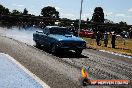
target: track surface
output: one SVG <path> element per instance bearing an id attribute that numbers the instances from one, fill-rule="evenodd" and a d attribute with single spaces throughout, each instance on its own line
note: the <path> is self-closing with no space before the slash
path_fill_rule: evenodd
<path id="1" fill-rule="evenodd" d="M 38 49 L 34 47 L 21 42 L 19 42 L 15 40 L 0 36 L 0 52 L 9 54 L 9 55 L 13 57 L 27 68 L 32 72 L 35 74 L 45 82 L 52 88 L 80 88 L 82 87 L 78 79 L 81 77 L 81 67 L 84 66 L 85 68 L 89 68 L 88 72 L 89 72 L 91 80 L 92 79 L 132 79 L 132 59 L 130 59 L 113 55 L 111 54 L 101 52 L 90 49 L 88 49 L 84 50 L 81 56 L 77 56 L 74 52 L 67 52 L 67 54 L 63 53 L 62 53 L 58 55 L 53 55 L 48 53 L 43 50 Z M 127 86 L 124 88 L 132 88 L 132 86 Z M 100 88 L 106 88 L 108 87 L 102 86 L 99 87 Z M 94 88 L 99 88 L 94 86 L 93 86 L 91 87 Z M 118 88 L 122 88 L 120 87 L 115 87 Z"/>

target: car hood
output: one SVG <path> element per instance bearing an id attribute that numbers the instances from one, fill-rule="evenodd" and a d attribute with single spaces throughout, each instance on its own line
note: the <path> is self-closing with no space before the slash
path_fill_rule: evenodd
<path id="1" fill-rule="evenodd" d="M 59 41 L 83 41 L 84 43 L 84 40 L 82 38 L 71 35 L 51 35 L 53 34 L 49 35 L 51 37 Z"/>

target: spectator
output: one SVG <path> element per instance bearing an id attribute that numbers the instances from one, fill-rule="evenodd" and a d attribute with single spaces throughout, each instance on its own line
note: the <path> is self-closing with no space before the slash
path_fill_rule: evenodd
<path id="1" fill-rule="evenodd" d="M 101 46 L 100 42 L 101 36 L 99 31 L 97 31 L 96 36 L 96 41 L 98 46 Z"/>
<path id="2" fill-rule="evenodd" d="M 130 38 L 132 38 L 132 32 L 131 30 L 129 34 Z"/>
<path id="3" fill-rule="evenodd" d="M 116 35 L 114 31 L 112 34 L 111 45 L 112 43 L 112 48 L 115 48 L 115 45 Z"/>
<path id="4" fill-rule="evenodd" d="M 71 28 L 70 31 L 74 36 L 75 34 L 75 28 Z"/>
<path id="5" fill-rule="evenodd" d="M 107 47 L 108 41 L 108 35 L 107 31 L 105 31 L 104 36 L 104 41 L 105 47 Z"/>

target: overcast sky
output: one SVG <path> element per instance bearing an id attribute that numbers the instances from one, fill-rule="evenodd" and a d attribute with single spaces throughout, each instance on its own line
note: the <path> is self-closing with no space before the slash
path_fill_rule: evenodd
<path id="1" fill-rule="evenodd" d="M 62 18 L 79 19 L 80 4 L 81 0 L 0 0 L 0 4 L 1 4 L 5 7 L 9 8 L 11 12 L 14 9 L 16 9 L 23 12 L 23 9 L 26 7 L 30 14 L 40 15 L 41 11 L 42 8 L 48 6 L 54 6 L 60 13 L 60 17 Z M 83 6 L 82 19 L 85 20 L 86 20 L 88 16 L 88 18 L 91 19 L 93 12 L 96 6 L 97 7 L 102 7 L 104 11 L 105 15 L 105 19 L 108 19 L 112 21 L 117 22 L 123 21 L 127 22 L 127 23 L 132 25 L 132 0 L 83 0 Z"/>

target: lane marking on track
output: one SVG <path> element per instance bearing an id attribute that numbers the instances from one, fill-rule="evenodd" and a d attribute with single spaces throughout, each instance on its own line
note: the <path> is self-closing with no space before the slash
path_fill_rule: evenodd
<path id="1" fill-rule="evenodd" d="M 115 55 L 124 57 L 129 58 L 131 58 L 132 60 L 132 56 L 125 55 L 113 52 L 103 50 L 99 50 L 99 51 L 109 53 Z"/>
<path id="2" fill-rule="evenodd" d="M 38 77 L 30 71 L 25 67 L 22 65 L 12 57 L 9 55 L 4 53 L 0 53 L 0 54 L 5 56 L 8 57 L 9 61 L 10 60 L 15 64 L 26 73 L 35 80 L 44 88 L 50 88 L 50 86 L 49 86 Z"/>

